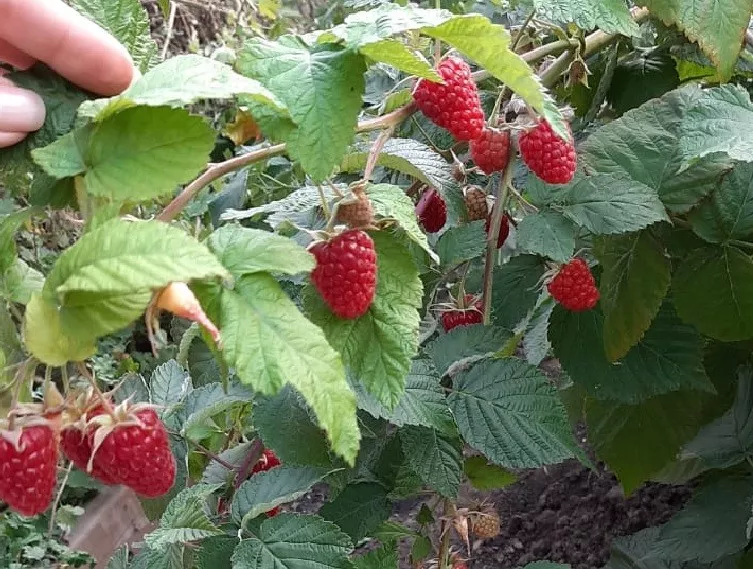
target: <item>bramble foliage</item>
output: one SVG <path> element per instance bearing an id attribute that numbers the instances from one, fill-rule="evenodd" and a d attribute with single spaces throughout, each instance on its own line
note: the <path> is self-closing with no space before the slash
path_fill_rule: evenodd
<path id="1" fill-rule="evenodd" d="M 45 390 L 57 383 L 72 407 L 91 366 L 101 389 L 116 400 L 155 405 L 168 433 L 178 472 L 167 496 L 142 502 L 158 526 L 134 558 L 123 548 L 110 562 L 110 569 L 397 568 L 397 543 L 411 539 L 413 562 L 434 558 L 445 569 L 451 561 L 431 525 L 445 515 L 465 516 L 456 501 L 462 481 L 487 491 L 514 483 L 516 470 L 588 458 L 572 435 L 572 422 L 585 421 L 590 444 L 630 494 L 647 480 L 696 485 L 693 498 L 670 522 L 615 541 L 610 567 L 742 567 L 751 561 L 753 466 L 753 120 L 751 48 L 744 42 L 752 9 L 747 0 L 645 0 L 630 10 L 622 0 L 524 0 L 442 9 L 383 1 L 334 3 L 311 33 L 239 40 L 232 66 L 194 54 L 159 61 L 137 0 L 73 0 L 80 10 L 115 34 L 130 50 L 144 75 L 120 96 L 94 100 L 40 65 L 10 77 L 42 95 L 49 108 L 43 129 L 0 155 L 0 183 L 9 194 L 0 203 L 0 416 L 42 393 L 32 380 L 37 363 L 47 367 Z M 436 58 L 451 52 L 471 64 L 488 123 L 513 134 L 507 168 L 486 177 L 471 163 L 467 148 L 417 110 L 410 92 L 418 77 L 437 82 Z M 377 291 L 366 313 L 354 320 L 336 317 L 309 277 L 316 264 L 308 246 L 341 230 L 338 205 L 367 196 L 374 218 L 363 224 L 376 249 Z M 544 184 L 518 157 L 517 137 L 541 118 L 564 140 L 573 130 L 579 168 L 570 183 Z M 544 284 L 575 257 L 587 260 L 599 290 L 595 308 L 574 312 L 553 301 Z M 417 531 L 388 521 L 394 502 L 428 489 L 442 499 L 444 510 L 422 508 Z M 427 235 L 417 220 L 415 205 L 424 189 L 435 188 L 448 210 L 444 228 Z M 62 210 L 76 222 L 66 242 L 29 250 L 29 235 L 50 236 Z M 482 187 L 491 206 L 490 220 L 468 221 L 464 195 L 469 186 Z M 296 513 L 286 506 L 322 483 L 328 487 L 328 502 L 316 513 Z M 483 312 L 483 323 L 442 330 L 440 315 L 447 310 Z M 173 282 L 190 284 L 191 298 L 170 305 L 160 292 Z M 555 382 L 537 367 L 548 355 L 558 359 L 565 373 Z M 501 216 L 511 216 L 512 235 L 497 249 Z M 364 539 L 382 543 L 367 554 L 355 551 Z M 34 544 L 23 555 L 48 555 Z M 273 455 L 283 464 L 260 467 Z"/>

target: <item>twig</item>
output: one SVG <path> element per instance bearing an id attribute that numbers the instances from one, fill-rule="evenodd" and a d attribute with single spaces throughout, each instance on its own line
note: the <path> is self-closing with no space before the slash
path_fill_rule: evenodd
<path id="1" fill-rule="evenodd" d="M 235 482 L 234 489 L 237 491 L 242 484 L 250 475 L 254 466 L 258 462 L 262 455 L 263 447 L 261 440 L 257 437 L 252 444 L 251 448 L 249 450 L 248 454 L 238 470 L 238 474 Z"/>
<path id="2" fill-rule="evenodd" d="M 364 172 L 363 179 L 364 182 L 368 182 L 378 161 L 379 156 L 386 143 L 392 135 L 395 129 L 395 125 L 391 125 L 383 130 L 375 141 L 370 150 Z"/>
<path id="3" fill-rule="evenodd" d="M 48 540 L 52 540 L 52 535 L 56 518 L 57 510 L 64 490 L 67 484 L 67 482 L 73 466 L 73 462 L 69 462 L 68 466 L 58 492 L 52 505 L 48 529 Z"/>
<path id="4" fill-rule="evenodd" d="M 519 45 L 522 38 L 523 33 L 530 23 L 534 17 L 536 13 L 535 7 L 524 22 L 522 26 L 510 48 L 511 51 L 515 52 Z"/>
<path id="5" fill-rule="evenodd" d="M 439 553 L 439 565 L 440 569 L 449 569 L 450 527 L 450 515 L 454 516 L 455 510 L 455 506 L 449 499 L 445 499 L 443 514 L 441 525 L 441 537 Z"/>
<path id="6" fill-rule="evenodd" d="M 208 449 L 201 444 L 187 437 L 183 437 L 187 442 L 196 447 L 197 450 L 212 460 L 216 462 L 225 468 L 229 471 L 234 472 L 239 468 L 231 464 L 220 457 L 219 455 Z"/>
<path id="7" fill-rule="evenodd" d="M 169 3 L 170 7 L 169 12 L 166 28 L 165 38 L 161 53 L 160 59 L 163 60 L 166 58 L 168 49 L 172 36 L 177 8 L 177 4 L 175 0 L 170 0 Z"/>

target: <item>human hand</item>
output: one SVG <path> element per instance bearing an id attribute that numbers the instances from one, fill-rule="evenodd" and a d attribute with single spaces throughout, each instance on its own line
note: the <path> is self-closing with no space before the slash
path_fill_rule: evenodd
<path id="1" fill-rule="evenodd" d="M 59 0 L 0 0 L 0 62 L 8 63 L 19 69 L 27 69 L 39 60 L 83 89 L 104 96 L 117 95 L 130 85 L 136 71 L 127 50 L 110 34 Z M 39 129 L 45 121 L 45 108 L 42 99 L 34 92 L 16 87 L 8 78 L 0 76 L 0 148 L 18 143 L 29 133 Z"/>

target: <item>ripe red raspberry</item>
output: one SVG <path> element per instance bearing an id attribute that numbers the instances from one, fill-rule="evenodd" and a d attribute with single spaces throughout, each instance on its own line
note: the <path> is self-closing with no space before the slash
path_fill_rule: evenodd
<path id="1" fill-rule="evenodd" d="M 522 159 L 534 174 L 542 180 L 550 184 L 565 184 L 571 181 L 576 170 L 577 161 L 572 134 L 569 132 L 569 140 L 565 141 L 555 134 L 550 124 L 544 120 L 540 120 L 537 126 L 530 130 L 519 135 L 519 146 Z"/>
<path id="2" fill-rule="evenodd" d="M 474 302 L 474 295 L 469 294 L 465 296 L 464 307 L 458 307 L 442 312 L 440 316 L 440 320 L 445 331 L 448 332 L 459 326 L 478 324 L 483 323 L 483 304 L 481 300 Z"/>
<path id="3" fill-rule="evenodd" d="M 434 188 L 431 188 L 422 195 L 415 209 L 416 213 L 423 228 L 429 233 L 435 233 L 441 230 L 444 226 L 447 220 L 447 211 L 446 204 L 442 198 Z"/>
<path id="4" fill-rule="evenodd" d="M 485 192 L 479 188 L 471 186 L 466 191 L 465 200 L 468 217 L 468 221 L 474 221 L 484 219 L 488 216 L 488 206 Z"/>
<path id="5" fill-rule="evenodd" d="M 0 500 L 6 502 L 10 508 L 23 515 L 31 517 L 43 513 L 50 504 L 57 479 L 57 465 L 59 453 L 57 436 L 48 425 L 35 425 L 23 428 L 19 437 L 19 432 L 0 432 Z"/>
<path id="6" fill-rule="evenodd" d="M 509 131 L 502 131 L 487 127 L 482 132 L 479 138 L 470 142 L 470 150 L 471 158 L 475 163 L 487 176 L 496 171 L 502 171 L 507 164 L 509 155 L 510 139 L 510 135 Z"/>
<path id="7" fill-rule="evenodd" d="M 439 63 L 437 71 L 446 83 L 436 83 L 426 79 L 419 79 L 413 93 L 413 97 L 419 109 L 433 122 L 439 126 L 446 129 L 459 141 L 470 141 L 475 139 L 481 134 L 484 124 L 484 116 L 477 88 L 472 78 L 469 65 L 458 57 L 448 57 Z"/>
<path id="8" fill-rule="evenodd" d="M 499 232 L 497 242 L 497 249 L 501 248 L 504 244 L 509 235 L 510 231 L 510 218 L 508 214 L 504 213 L 501 220 Z M 492 217 L 491 214 L 487 217 L 485 227 L 487 235 L 488 236 L 490 231 L 491 225 L 491 219 Z"/>
<path id="9" fill-rule="evenodd" d="M 116 424 L 111 432 L 107 434 L 99 447 L 95 445 L 96 429 L 89 433 L 90 443 L 95 450 L 94 464 L 112 479 L 131 488 L 139 495 L 151 498 L 162 496 L 170 490 L 175 482 L 176 466 L 165 427 L 151 408 L 134 412 L 132 418 L 121 424 Z"/>
<path id="10" fill-rule="evenodd" d="M 108 485 L 118 484 L 118 481 L 112 477 L 95 463 L 92 464 L 92 470 L 88 472 L 88 466 L 92 452 L 92 448 L 88 437 L 79 429 L 75 427 L 70 427 L 63 430 L 61 434 L 61 448 L 65 456 L 80 470 L 87 473 L 92 477 Z"/>
<path id="11" fill-rule="evenodd" d="M 282 464 L 279 459 L 271 449 L 265 449 L 262 455 L 259 460 L 253 468 L 251 473 L 256 473 L 270 470 Z"/>
<path id="12" fill-rule="evenodd" d="M 376 254 L 373 241 L 368 234 L 360 230 L 348 230 L 325 242 L 316 243 L 310 249 L 316 259 L 316 266 L 311 275 L 312 282 L 334 314 L 345 319 L 355 319 L 366 313 L 374 299 L 377 277 Z"/>
<path id="13" fill-rule="evenodd" d="M 565 308 L 572 311 L 582 311 L 592 309 L 598 302 L 600 295 L 595 285 L 595 281 L 586 262 L 582 259 L 577 258 L 564 265 L 548 285 L 547 288 L 552 297 Z"/>

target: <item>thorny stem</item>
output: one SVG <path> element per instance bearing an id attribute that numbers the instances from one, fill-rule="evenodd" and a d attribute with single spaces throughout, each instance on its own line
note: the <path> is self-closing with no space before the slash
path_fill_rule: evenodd
<path id="1" fill-rule="evenodd" d="M 440 569 L 449 569 L 450 565 L 449 566 L 450 528 L 451 522 L 450 517 L 455 515 L 455 506 L 449 499 L 445 499 L 443 514 L 441 525 L 441 539 L 439 553 L 439 565 Z"/>
<path id="2" fill-rule="evenodd" d="M 494 203 L 492 211 L 489 234 L 487 240 L 487 247 L 484 271 L 483 312 L 483 325 L 489 325 L 490 321 L 494 263 L 497 250 L 497 243 L 502 217 L 506 208 L 513 174 L 513 164 L 517 154 L 517 142 L 512 141 L 507 162 L 501 182 L 494 187 Z"/>
<path id="3" fill-rule="evenodd" d="M 248 454 L 238 470 L 238 474 L 233 488 L 237 491 L 241 485 L 250 475 L 253 469 L 254 465 L 258 462 L 262 455 L 263 446 L 260 439 L 256 438 L 252 444 L 251 448 L 249 450 Z"/>
<path id="4" fill-rule="evenodd" d="M 73 467 L 73 462 L 69 462 L 68 466 L 65 471 L 65 474 L 52 506 L 48 528 L 48 540 L 52 539 L 52 535 L 56 519 L 57 509 L 58 509 L 63 492 L 67 484 L 68 479 Z"/>

